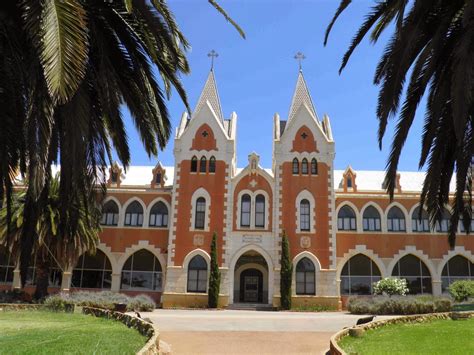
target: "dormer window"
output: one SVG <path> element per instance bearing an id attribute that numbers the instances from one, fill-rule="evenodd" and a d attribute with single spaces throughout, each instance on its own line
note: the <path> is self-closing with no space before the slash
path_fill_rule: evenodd
<path id="1" fill-rule="evenodd" d="M 353 170 L 351 166 L 348 166 L 345 171 L 343 175 L 342 186 L 344 190 L 344 192 L 357 192 L 357 188 L 356 175 L 355 171 Z"/>
<path id="2" fill-rule="evenodd" d="M 114 187 L 120 187 L 121 181 L 121 169 L 118 165 L 117 163 L 113 163 L 109 170 L 109 177 L 107 183 L 108 186 L 114 185 Z"/>
<path id="3" fill-rule="evenodd" d="M 353 187 L 352 184 L 352 178 L 350 177 L 348 177 L 346 181 L 346 184 L 347 188 L 351 188 Z"/>

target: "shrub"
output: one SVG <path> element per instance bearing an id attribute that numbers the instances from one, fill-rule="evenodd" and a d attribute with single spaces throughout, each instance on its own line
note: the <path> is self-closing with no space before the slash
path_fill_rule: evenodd
<path id="1" fill-rule="evenodd" d="M 15 289 L 13 290 L 9 290 L 1 291 L 0 294 L 0 303 L 23 303 L 29 298 L 27 294 L 23 291 Z"/>
<path id="2" fill-rule="evenodd" d="M 396 296 L 392 297 L 382 296 L 376 296 L 374 297 L 350 297 L 347 306 L 350 313 L 357 314 L 370 314 L 385 315 L 394 314 L 398 315 L 419 314 L 438 312 L 447 312 L 451 310 L 452 306 L 452 301 L 448 298 L 444 297 L 422 296 Z"/>
<path id="3" fill-rule="evenodd" d="M 292 272 L 292 266 L 289 253 L 289 244 L 288 239 L 284 231 L 283 233 L 282 240 L 281 268 L 280 273 L 280 285 L 281 307 L 282 309 L 287 310 L 291 309 L 291 294 Z"/>
<path id="4" fill-rule="evenodd" d="M 218 265 L 217 242 L 217 234 L 214 232 L 211 244 L 211 248 L 210 277 L 209 281 L 208 304 L 209 308 L 218 308 L 218 300 L 220 288 L 220 281 L 221 277 L 220 272 Z"/>
<path id="5" fill-rule="evenodd" d="M 474 297 L 474 281 L 472 280 L 460 280 L 452 283 L 448 288 L 449 292 L 456 302 L 460 302 L 467 301 L 469 298 Z"/>
<path id="6" fill-rule="evenodd" d="M 127 305 L 127 310 L 148 311 L 153 310 L 156 306 L 153 300 L 147 295 L 138 295 L 132 298 L 126 295 L 109 291 L 94 292 L 88 291 L 80 291 L 69 294 L 64 294 L 64 293 L 52 295 L 45 300 L 45 304 L 53 309 L 63 310 L 66 303 L 70 303 L 79 306 L 83 306 L 106 309 L 113 310 L 116 303 L 121 303 Z"/>
<path id="7" fill-rule="evenodd" d="M 152 311 L 156 308 L 156 304 L 155 303 L 149 296 L 145 295 L 139 295 L 130 299 L 128 304 L 127 305 L 127 310 L 130 311 Z"/>
<path id="8" fill-rule="evenodd" d="M 74 303 L 67 294 L 56 294 L 47 297 L 44 302 L 44 304 L 49 310 L 57 312 L 66 311 L 67 306 L 71 306 L 75 304 Z"/>
<path id="9" fill-rule="evenodd" d="M 390 296 L 395 295 L 402 295 L 402 296 L 407 294 L 409 290 L 407 286 L 407 282 L 405 279 L 389 278 L 384 278 L 373 284 L 374 295 L 386 295 Z"/>

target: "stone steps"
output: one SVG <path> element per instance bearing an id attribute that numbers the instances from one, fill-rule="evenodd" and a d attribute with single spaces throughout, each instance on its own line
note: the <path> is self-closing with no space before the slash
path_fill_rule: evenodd
<path id="1" fill-rule="evenodd" d="M 245 310 L 264 311 L 274 311 L 277 309 L 270 304 L 254 303 L 235 303 L 227 306 L 227 309 L 232 310 Z"/>

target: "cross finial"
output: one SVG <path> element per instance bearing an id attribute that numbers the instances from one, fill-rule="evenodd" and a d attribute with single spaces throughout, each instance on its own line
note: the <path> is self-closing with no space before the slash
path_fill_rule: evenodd
<path id="1" fill-rule="evenodd" d="M 216 58 L 219 56 L 217 52 L 215 50 L 211 50 L 208 54 L 208 57 L 212 58 L 211 59 L 211 70 L 213 70 L 214 60 Z"/>
<path id="2" fill-rule="evenodd" d="M 299 51 L 295 54 L 294 59 L 298 60 L 299 64 L 299 69 L 301 72 L 302 68 L 302 60 L 306 59 L 305 55 L 301 52 Z"/>

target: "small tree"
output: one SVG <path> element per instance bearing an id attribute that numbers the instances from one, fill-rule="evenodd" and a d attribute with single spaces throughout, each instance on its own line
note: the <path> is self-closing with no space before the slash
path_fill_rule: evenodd
<path id="1" fill-rule="evenodd" d="M 289 310 L 291 307 L 291 295 L 292 273 L 292 265 L 290 259 L 289 244 L 288 239 L 285 232 L 283 232 L 282 241 L 281 265 L 280 280 L 281 309 Z"/>
<path id="2" fill-rule="evenodd" d="M 470 298 L 474 297 L 474 281 L 472 280 L 459 280 L 454 282 L 449 286 L 448 290 L 450 294 L 454 299 L 457 302 L 461 302 L 466 301 Z"/>
<path id="3" fill-rule="evenodd" d="M 220 277 L 221 279 L 220 271 L 218 265 L 217 242 L 217 234 L 214 232 L 211 244 L 211 253 L 210 276 L 209 284 L 208 301 L 208 306 L 211 308 L 217 308 L 218 304 L 218 300 L 220 288 Z"/>
<path id="4" fill-rule="evenodd" d="M 407 283 L 406 279 L 388 278 L 384 278 L 373 284 L 373 293 L 376 295 L 380 295 L 384 294 L 389 296 L 396 295 L 406 295 L 409 290 L 407 286 Z"/>

